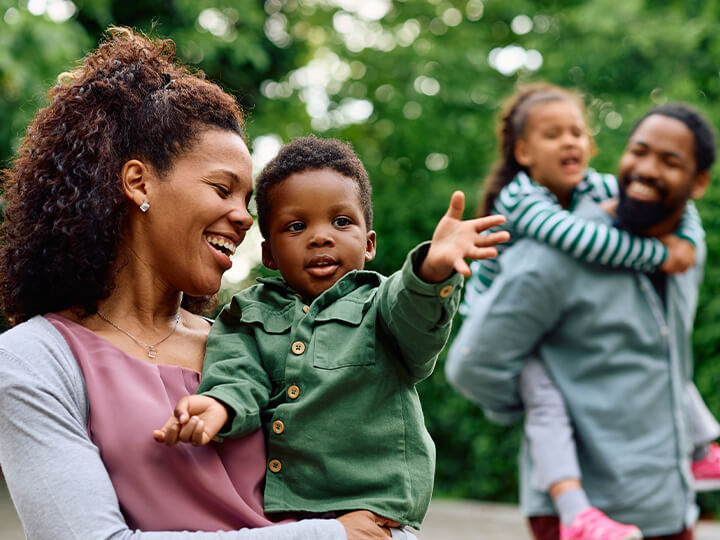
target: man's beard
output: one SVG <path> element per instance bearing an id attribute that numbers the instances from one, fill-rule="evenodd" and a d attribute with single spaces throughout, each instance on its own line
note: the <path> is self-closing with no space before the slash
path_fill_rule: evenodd
<path id="1" fill-rule="evenodd" d="M 616 219 L 619 227 L 634 234 L 640 234 L 669 217 L 680 207 L 686 203 L 686 196 L 681 199 L 667 199 L 667 191 L 660 186 L 653 180 L 634 177 L 632 178 L 624 178 L 621 182 L 621 186 L 616 213 Z M 651 202 L 638 200 L 627 196 L 626 188 L 632 180 L 639 181 L 659 190 L 660 194 L 660 200 Z"/>

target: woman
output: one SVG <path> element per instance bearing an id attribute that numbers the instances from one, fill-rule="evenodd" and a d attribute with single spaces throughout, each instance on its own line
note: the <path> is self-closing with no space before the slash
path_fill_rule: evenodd
<path id="1" fill-rule="evenodd" d="M 210 322 L 194 313 L 219 289 L 222 273 L 232 266 L 229 258 L 253 222 L 246 208 L 252 192 L 250 156 L 242 134 L 242 114 L 234 99 L 218 87 L 174 62 L 174 47 L 171 41 L 151 40 L 125 29 L 112 29 L 109 41 L 87 56 L 77 69 L 61 76 L 49 95 L 51 104 L 37 113 L 5 184 L 6 207 L 0 250 L 1 297 L 6 314 L 15 327 L 0 337 L 0 463 L 28 538 L 120 538 L 152 536 L 138 531 L 162 531 L 151 538 L 181 538 L 191 533 L 169 531 L 228 531 L 192 534 L 201 538 L 381 538 L 391 535 L 380 519 L 368 512 L 355 512 L 334 520 L 311 520 L 274 526 L 262 513 L 262 481 L 266 464 L 262 432 L 217 446 L 170 448 L 154 443 L 151 430 L 169 416 L 176 400 L 197 387 Z"/>

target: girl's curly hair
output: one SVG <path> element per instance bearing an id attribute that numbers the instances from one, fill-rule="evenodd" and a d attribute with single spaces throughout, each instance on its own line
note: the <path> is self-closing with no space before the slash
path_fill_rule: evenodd
<path id="1" fill-rule="evenodd" d="M 175 158 L 189 148 L 204 129 L 215 128 L 232 131 L 242 136 L 243 115 L 235 99 L 206 79 L 202 72 L 193 72 L 175 61 L 175 46 L 171 40 L 150 38 L 126 28 L 109 28 L 107 40 L 85 57 L 73 71 L 61 74 L 56 85 L 48 92 L 49 106 L 39 110 L 27 130 L 27 134 L 10 169 L 2 172 L 4 187 L 4 221 L 0 229 L 0 297 L 4 311 L 14 325 L 38 314 L 75 307 L 87 315 L 96 312 L 98 300 L 108 297 L 113 287 L 114 267 L 122 238 L 128 202 L 121 188 L 120 173 L 125 162 L 133 158 L 148 162 L 161 176 L 170 169 Z"/>
<path id="2" fill-rule="evenodd" d="M 536 105 L 554 101 L 564 101 L 576 104 L 583 115 L 586 116 L 586 110 L 582 97 L 578 92 L 547 83 L 530 83 L 521 87 L 506 101 L 500 113 L 497 128 L 498 147 L 499 157 L 484 181 L 481 196 L 481 202 L 476 212 L 478 216 L 485 216 L 493 212 L 493 206 L 497 197 L 505 186 L 510 183 L 517 173 L 524 170 L 523 166 L 519 164 L 515 158 L 515 145 L 525 134 L 525 130 L 531 109 Z M 592 153 L 595 151 L 594 140 L 589 133 Z"/>

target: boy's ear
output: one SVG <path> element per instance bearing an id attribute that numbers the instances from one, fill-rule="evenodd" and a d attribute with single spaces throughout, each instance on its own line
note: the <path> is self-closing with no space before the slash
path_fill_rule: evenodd
<path id="1" fill-rule="evenodd" d="M 149 178 L 151 174 L 147 166 L 142 162 L 136 159 L 133 159 L 126 162 L 121 169 L 121 182 L 122 188 L 127 198 L 138 206 L 149 200 L 148 194 Z"/>
<path id="2" fill-rule="evenodd" d="M 696 175 L 690 194 L 690 199 L 697 199 L 701 198 L 704 194 L 709 185 L 710 181 L 710 174 L 708 169 Z"/>
<path id="3" fill-rule="evenodd" d="M 375 231 L 370 230 L 367 234 L 366 244 L 365 259 L 366 264 L 374 259 L 376 252 L 376 235 Z"/>
<path id="4" fill-rule="evenodd" d="M 278 270 L 278 266 L 274 258 L 270 244 L 268 241 L 264 241 L 261 243 L 262 255 L 262 261 L 264 266 L 272 270 Z"/>
<path id="5" fill-rule="evenodd" d="M 518 139 L 515 144 L 514 151 L 514 156 L 516 161 L 521 165 L 528 168 L 531 164 L 531 158 L 528 151 L 528 147 L 527 142 L 523 139 Z"/>

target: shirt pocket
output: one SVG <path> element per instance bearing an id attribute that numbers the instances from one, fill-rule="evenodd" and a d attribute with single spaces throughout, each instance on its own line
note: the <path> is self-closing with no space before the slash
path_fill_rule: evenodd
<path id="1" fill-rule="evenodd" d="M 358 366 L 371 366 L 375 364 L 375 309 L 372 305 L 371 299 L 364 303 L 360 303 L 352 301 L 339 301 L 320 313 L 315 320 L 315 329 L 313 336 L 315 353 L 313 363 L 316 368 L 332 370 L 342 368 Z"/>
<path id="2" fill-rule="evenodd" d="M 274 384 L 281 384 L 285 376 L 285 359 L 290 348 L 291 336 L 292 316 L 288 314 L 289 308 L 279 311 L 270 308 L 261 304 L 253 304 L 244 307 L 241 316 L 241 323 L 252 327 L 261 360 L 266 370 Z M 261 359 L 274 359 L 271 363 Z"/>

